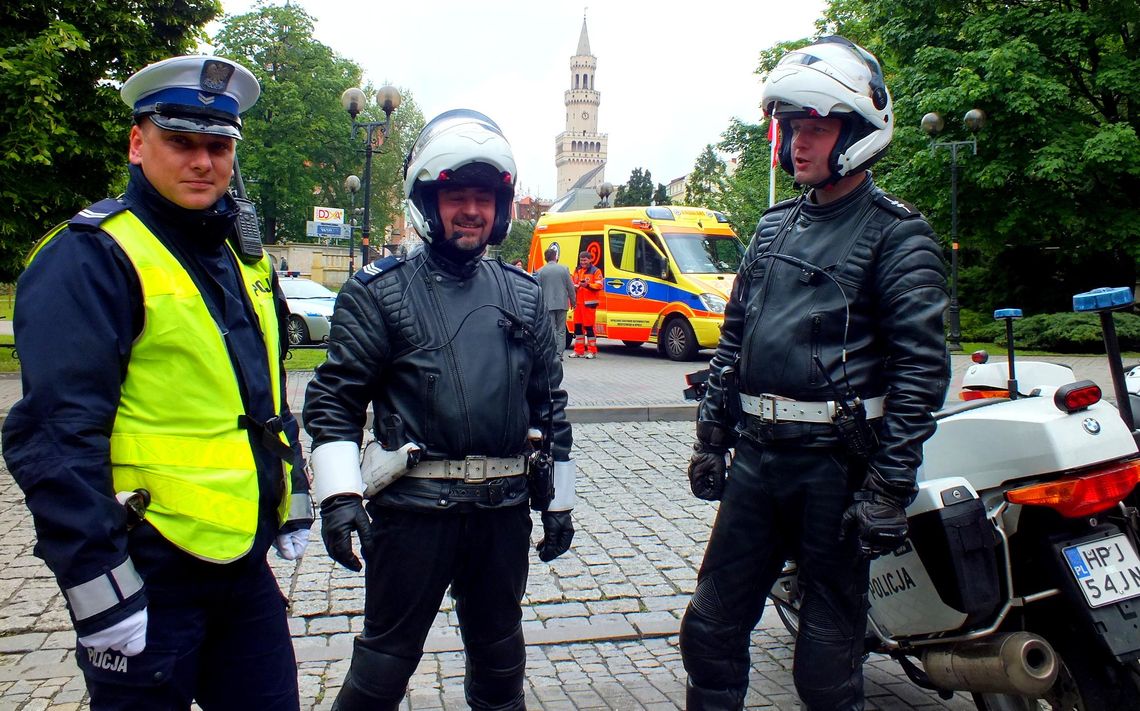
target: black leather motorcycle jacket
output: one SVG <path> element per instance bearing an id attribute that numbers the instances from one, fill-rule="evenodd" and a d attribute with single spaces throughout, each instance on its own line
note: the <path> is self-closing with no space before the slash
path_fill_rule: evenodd
<path id="1" fill-rule="evenodd" d="M 405 439 L 423 446 L 425 460 L 460 460 L 467 456 L 510 457 L 531 451 L 526 436 L 529 427 L 551 432 L 554 459 L 567 461 L 572 444 L 571 428 L 564 415 L 567 396 L 561 387 L 562 371 L 538 284 L 531 275 L 497 261 L 479 259 L 460 265 L 445 261 L 428 247 L 403 260 L 392 257 L 373 263 L 350 278 L 338 295 L 332 323 L 327 361 L 318 368 L 305 396 L 304 421 L 315 448 L 328 442 L 351 441 L 360 444 L 369 403 L 373 408 L 375 437 L 391 449 L 405 442 L 387 443 L 380 424 L 388 414 L 398 414 L 404 423 Z M 380 502 L 398 506 L 450 507 L 447 491 L 456 482 L 403 477 L 381 491 Z M 499 494 L 480 506 L 515 505 L 527 499 L 525 479 L 512 477 L 496 485 Z"/>
<path id="2" fill-rule="evenodd" d="M 878 189 L 868 175 L 860 186 L 836 202 L 820 206 L 803 197 L 777 204 L 764 213 L 738 273 L 711 368 L 708 391 L 698 417 L 730 429 L 737 426 L 726 398 L 726 367 L 736 369 L 740 392 L 755 395 L 771 393 L 802 401 L 836 401 L 850 389 L 863 400 L 885 395 L 885 414 L 877 426 L 880 443 L 870 462 L 891 494 L 909 501 L 917 490 L 915 480 L 923 443 L 936 429 L 931 413 L 942 405 L 950 376 L 942 319 L 948 302 L 943 261 L 931 228 L 918 211 Z"/>

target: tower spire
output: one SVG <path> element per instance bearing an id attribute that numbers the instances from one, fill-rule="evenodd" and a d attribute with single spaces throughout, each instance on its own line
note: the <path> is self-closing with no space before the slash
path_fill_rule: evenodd
<path id="1" fill-rule="evenodd" d="M 576 55 L 579 56 L 590 56 L 591 54 L 589 40 L 587 30 L 586 15 L 584 9 L 583 22 L 580 37 L 577 48 Z"/>

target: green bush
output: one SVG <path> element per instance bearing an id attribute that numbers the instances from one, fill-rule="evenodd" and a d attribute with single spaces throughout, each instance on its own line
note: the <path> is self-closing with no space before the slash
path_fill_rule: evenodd
<path id="1" fill-rule="evenodd" d="M 998 322 L 993 319 L 991 314 L 984 314 L 975 311 L 963 309 L 959 313 L 961 340 L 967 342 L 978 342 L 991 343 L 996 342 L 998 337 L 1004 337 L 1004 322 Z"/>
<path id="2" fill-rule="evenodd" d="M 1095 314 L 1055 313 L 1030 316 L 1014 322 L 1014 335 L 1015 345 L 1018 349 L 1048 351 L 1062 353 L 1096 353 L 1104 351 L 1099 316 Z M 1003 347 L 1007 345 L 1004 321 L 996 321 L 985 315 L 970 311 L 961 311 L 960 316 L 962 340 L 972 342 L 992 342 Z M 1129 351 L 1140 350 L 1140 316 L 1132 313 L 1115 313 L 1114 320 L 1118 339 L 1122 350 Z"/>

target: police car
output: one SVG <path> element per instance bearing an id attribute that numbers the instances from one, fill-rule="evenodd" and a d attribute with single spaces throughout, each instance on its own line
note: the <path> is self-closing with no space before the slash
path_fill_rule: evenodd
<path id="1" fill-rule="evenodd" d="M 336 297 L 334 292 L 314 281 L 296 276 L 287 276 L 279 273 L 279 283 L 287 301 L 290 313 L 286 326 L 289 344 L 295 346 L 326 343 L 329 338 L 333 309 Z"/>

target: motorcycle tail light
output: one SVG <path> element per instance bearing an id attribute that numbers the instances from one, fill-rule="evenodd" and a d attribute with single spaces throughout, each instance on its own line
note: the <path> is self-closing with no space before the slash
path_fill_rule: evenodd
<path id="1" fill-rule="evenodd" d="M 1101 389 L 1093 382 L 1089 380 L 1083 380 L 1078 382 L 1065 385 L 1059 388 L 1054 395 L 1054 402 L 1058 408 L 1065 412 L 1070 413 L 1085 409 L 1101 400 Z"/>
<path id="2" fill-rule="evenodd" d="M 1067 518 L 1079 518 L 1091 515 L 1113 507 L 1129 495 L 1140 481 L 1140 459 L 1117 463 L 1075 476 L 1018 488 L 1006 492 L 1005 498 L 1011 503 L 1015 504 L 1051 507 Z"/>
<path id="3" fill-rule="evenodd" d="M 971 354 L 971 361 L 976 364 L 983 364 L 987 363 L 989 357 L 988 352 L 983 349 L 975 351 Z"/>

